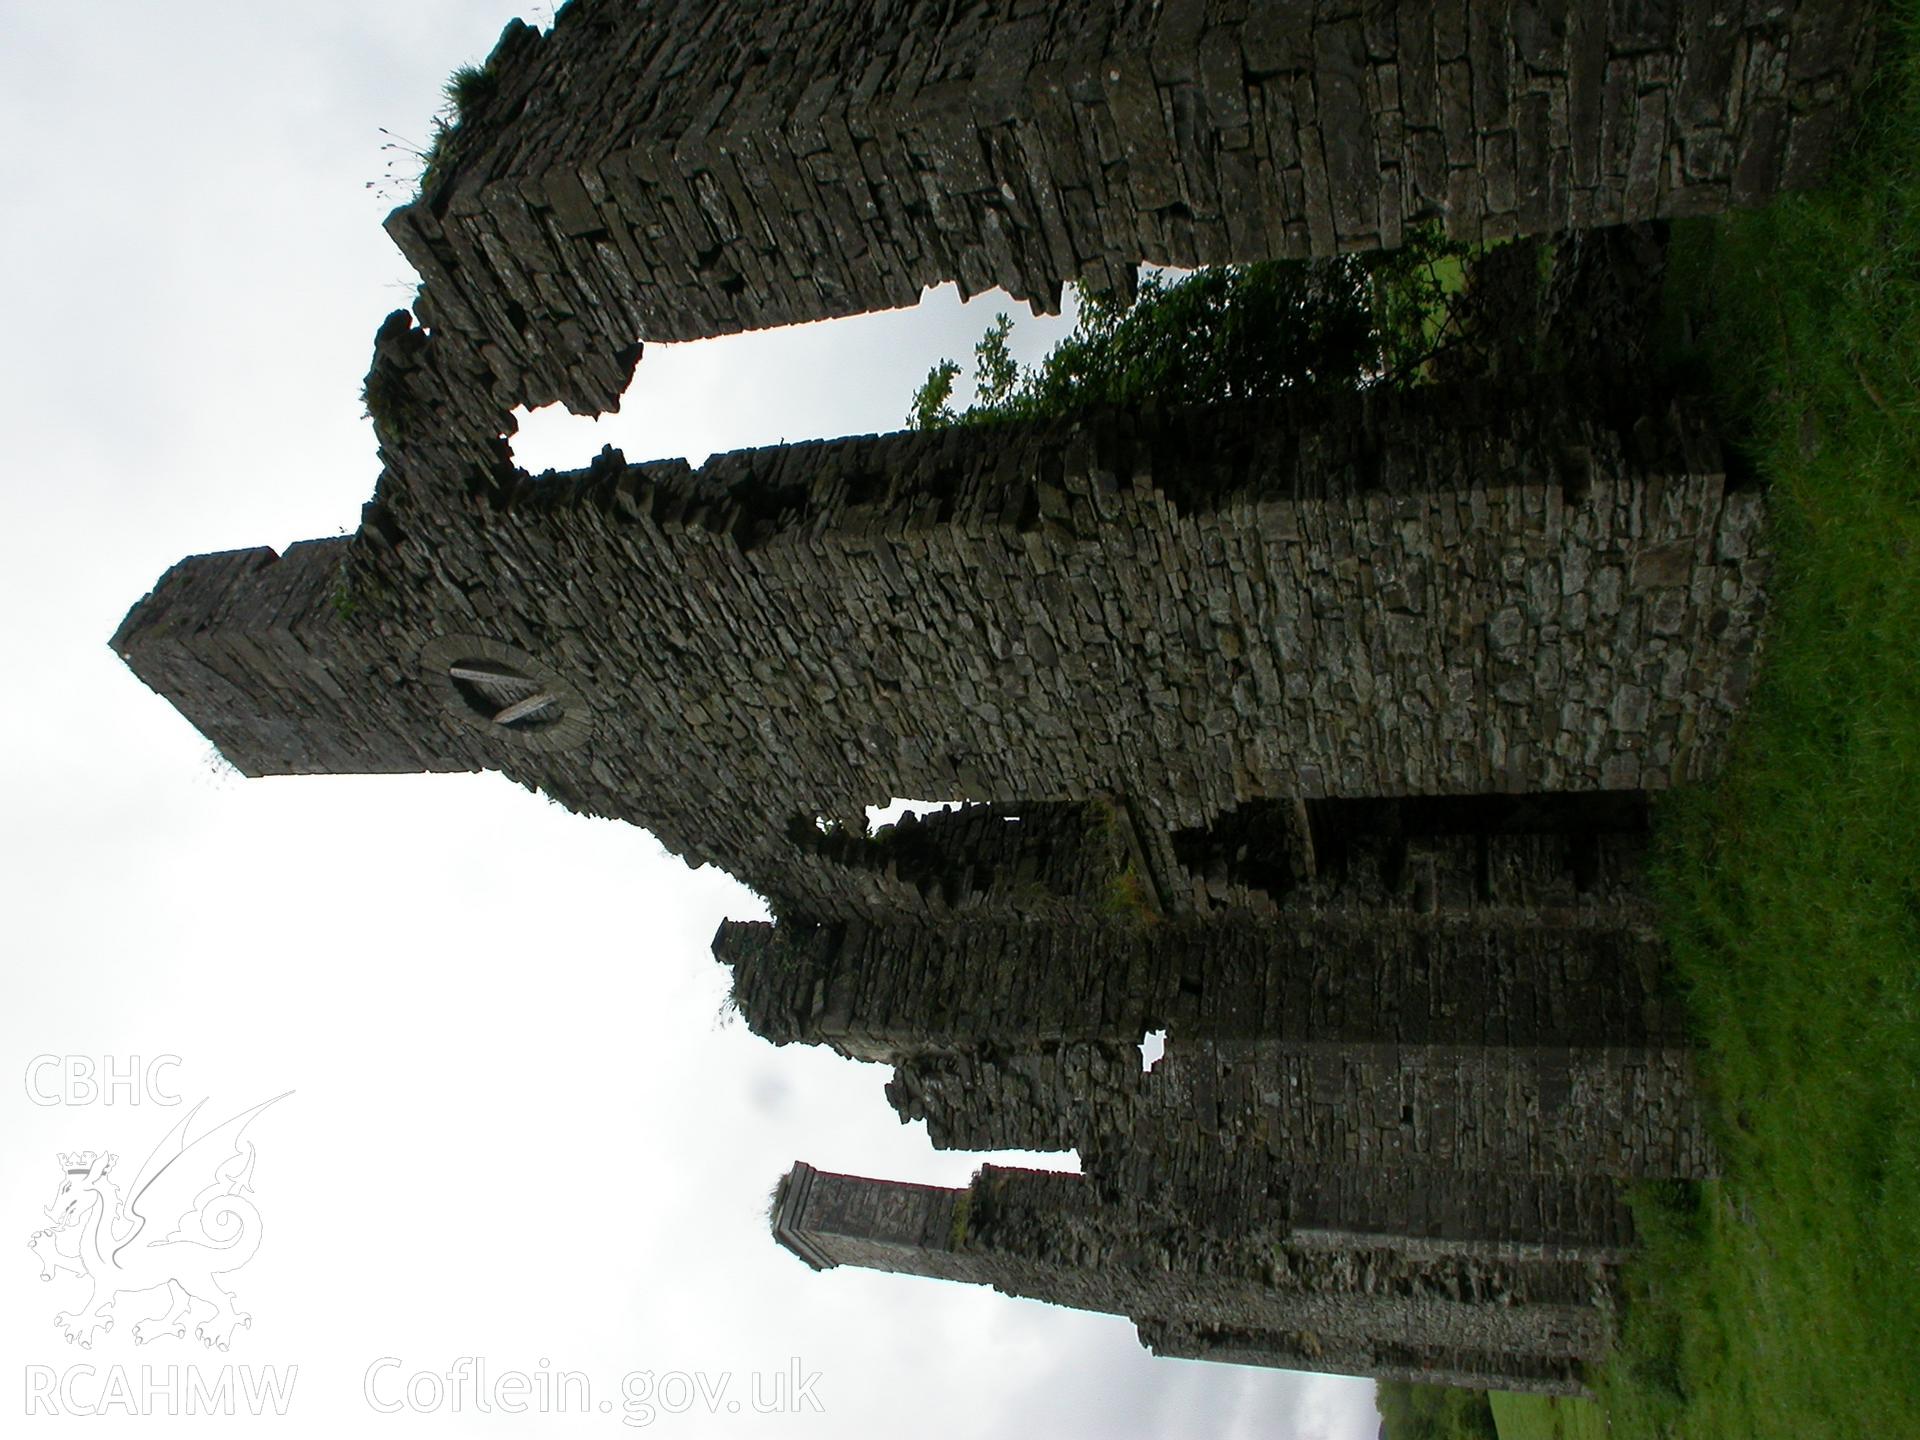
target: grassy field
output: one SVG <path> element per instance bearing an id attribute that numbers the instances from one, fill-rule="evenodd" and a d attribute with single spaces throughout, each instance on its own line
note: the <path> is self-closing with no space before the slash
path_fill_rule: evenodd
<path id="1" fill-rule="evenodd" d="M 1731 430 L 1772 490 L 1777 606 L 1743 741 L 1721 785 L 1665 806 L 1662 878 L 1680 973 L 1703 1035 L 1705 1068 L 1729 1165 L 1728 1179 L 1696 1196 L 1649 1193 L 1638 1207 L 1650 1242 L 1635 1277 L 1621 1348 L 1598 1384 L 1614 1437 L 1880 1437 L 1920 1433 L 1920 59 L 1920 5 L 1898 3 L 1862 131 L 1831 188 L 1754 213 L 1681 231 L 1668 293 L 1677 347 L 1724 399 Z"/>
<path id="2" fill-rule="evenodd" d="M 1495 1392 L 1489 1397 L 1500 1440 L 1607 1440 L 1607 1428 L 1603 1413 L 1593 1402 Z"/>

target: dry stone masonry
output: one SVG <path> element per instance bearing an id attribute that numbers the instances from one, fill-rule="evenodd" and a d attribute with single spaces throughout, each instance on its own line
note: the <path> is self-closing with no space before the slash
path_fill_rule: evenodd
<path id="1" fill-rule="evenodd" d="M 395 212 L 387 228 L 426 282 L 416 311 L 470 371 L 518 401 L 600 411 L 618 403 L 633 341 L 682 339 L 914 304 L 925 286 L 955 279 L 967 293 L 996 287 L 1051 310 L 1068 280 L 1125 291 L 1139 260 L 1184 267 L 1397 246 L 1407 225 L 1433 219 L 1473 241 L 1723 210 L 1814 182 L 1831 154 L 1868 35 L 1866 0 L 1386 0 L 1335 4 L 1288 0 L 803 0 L 782 4 L 679 0 L 636 8 L 622 0 L 572 0 L 549 35 L 511 25 L 486 68 L 492 84 L 446 143 L 416 202 Z"/>
<path id="2" fill-rule="evenodd" d="M 354 537 L 184 559 L 126 617 L 114 647 L 248 775 L 495 769 L 575 809 L 643 825 L 691 863 L 718 863 L 770 899 L 775 923 L 724 925 L 714 945 L 755 1032 L 893 1066 L 888 1099 L 939 1146 L 1078 1151 L 1081 1175 L 986 1169 L 966 1192 L 794 1170 L 779 1192 L 774 1233 L 806 1261 L 957 1279 L 1132 1318 L 1157 1354 L 1566 1393 L 1605 1344 L 1638 1181 L 1703 1179 L 1714 1167 L 1643 874 L 1652 798 L 1715 772 L 1746 694 L 1764 613 L 1763 495 L 1730 465 L 1701 410 L 1639 388 L 1509 373 L 1386 391 L 795 444 L 687 464 L 603 454 L 580 472 L 529 476 L 511 458 L 515 405 L 614 406 L 641 345 L 907 303 L 941 279 L 1055 305 L 1066 280 L 1125 290 L 1137 262 L 1216 263 L 1391 245 L 1419 219 L 1480 239 L 1744 205 L 1818 177 L 1858 80 L 1867 6 L 1706 0 L 1342 5 L 939 3 L 571 3 L 548 35 L 511 25 L 415 201 L 388 221 L 425 282 L 416 307 L 382 326 L 365 392 L 385 469 Z M 963 803 L 869 834 L 865 811 L 898 795 Z M 1143 1070 L 1140 1041 L 1159 1031 L 1166 1055 Z"/>
<path id="3" fill-rule="evenodd" d="M 1758 493 L 1727 487 L 1719 448 L 1694 414 L 1641 415 L 1627 431 L 1566 395 L 1484 395 L 1469 388 L 1164 415 L 1099 415 L 1023 429 L 856 438 L 718 456 L 697 474 L 678 462 L 630 466 L 611 453 L 587 472 L 395 495 L 325 578 L 311 562 L 301 611 L 275 611 L 282 566 L 253 552 L 238 595 L 206 584 L 236 562 L 196 558 L 169 575 L 115 643 L 206 729 L 233 714 L 270 719 L 234 739 L 230 759 L 249 774 L 318 769 L 301 716 L 341 736 L 346 769 L 361 769 L 374 716 L 393 724 L 392 757 L 372 767 L 498 768 L 585 811 L 641 823 L 692 861 L 723 864 L 788 912 L 840 918 L 880 908 L 1027 910 L 1036 892 L 1078 882 L 1095 905 L 1118 886 L 1171 913 L 1253 903 L 1279 884 L 1215 866 L 1207 830 L 1261 801 L 1282 817 L 1333 798 L 1652 790 L 1710 773 L 1741 699 L 1762 606 Z M 516 733 L 448 686 L 452 667 L 495 646 L 571 698 Z M 899 794 L 1007 802 L 1019 818 L 987 832 L 967 813 L 927 820 L 910 856 L 901 837 L 836 847 L 814 821 L 860 830 L 866 808 Z M 1022 835 L 1069 825 L 1114 858 L 1104 890 L 1073 862 Z M 249 634 L 258 625 L 359 664 L 311 662 L 283 677 Z M 1416 836 L 1418 878 L 1453 884 L 1433 845 Z M 533 744 L 540 719 L 566 716 L 572 745 Z M 1374 885 L 1364 837 L 1340 884 Z M 1078 820 L 1031 806 L 1097 803 L 1107 812 Z M 196 644 L 210 651 L 190 680 L 169 678 Z"/>
<path id="4" fill-rule="evenodd" d="M 1455 1258 L 1298 1227 L 1290 1233 L 1262 1229 L 1222 1240 L 1144 1207 L 1109 1204 L 1081 1177 L 987 1166 L 965 1192 L 824 1173 L 798 1164 L 776 1194 L 775 1236 L 818 1269 L 842 1265 L 988 1284 L 1008 1294 L 1137 1317 L 1143 1341 L 1157 1354 L 1441 1383 L 1480 1384 L 1496 1373 L 1507 1388 L 1557 1394 L 1578 1383 L 1579 1362 L 1604 1342 L 1604 1316 L 1592 1301 L 1608 1285 L 1604 1266 L 1586 1260 L 1515 1257 L 1468 1267 Z"/>

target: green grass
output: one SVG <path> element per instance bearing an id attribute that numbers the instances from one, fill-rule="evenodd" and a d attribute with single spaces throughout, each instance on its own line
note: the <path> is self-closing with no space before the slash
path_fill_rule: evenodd
<path id="1" fill-rule="evenodd" d="M 443 86 L 443 94 L 451 114 L 451 123 L 458 124 L 488 99 L 497 90 L 498 74 L 490 65 L 465 65 L 455 70 Z"/>
<path id="2" fill-rule="evenodd" d="M 1489 1398 L 1500 1440 L 1606 1440 L 1607 1430 L 1604 1415 L 1598 1406 L 1589 1401 L 1495 1392 Z"/>
<path id="3" fill-rule="evenodd" d="M 1920 1430 L 1920 726 L 1920 60 L 1920 5 L 1903 0 L 1856 143 L 1829 189 L 1679 233 L 1669 291 L 1684 357 L 1723 399 L 1730 428 L 1771 488 L 1776 610 L 1741 742 L 1720 785 L 1664 806 L 1662 877 L 1678 971 L 1692 1002 L 1729 1173 L 1699 1193 L 1647 1194 L 1638 1208 L 1646 1234 L 1618 1353 L 1598 1380 L 1615 1437 L 1886 1437 Z"/>
<path id="4" fill-rule="evenodd" d="M 1382 1380 L 1376 1386 L 1375 1404 L 1382 1421 L 1382 1432 L 1390 1440 L 1498 1440 L 1495 1417 L 1486 1392 Z"/>

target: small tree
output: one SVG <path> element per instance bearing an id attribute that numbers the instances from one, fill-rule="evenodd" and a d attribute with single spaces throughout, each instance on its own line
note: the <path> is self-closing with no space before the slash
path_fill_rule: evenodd
<path id="1" fill-rule="evenodd" d="M 1182 276 L 1145 275 L 1133 305 L 1081 290 L 1075 329 L 1034 368 L 1020 367 L 1008 348 L 1013 320 L 1000 313 L 974 348 L 975 401 L 956 413 L 951 398 L 962 367 L 949 358 L 934 366 L 914 395 L 906 422 L 913 428 L 1053 417 L 1090 405 L 1183 404 L 1266 397 L 1301 385 L 1349 390 L 1363 385 L 1412 383 L 1453 339 L 1450 296 L 1458 291 L 1466 247 L 1421 230 L 1400 251 L 1314 262 L 1279 261 L 1202 270 Z"/>

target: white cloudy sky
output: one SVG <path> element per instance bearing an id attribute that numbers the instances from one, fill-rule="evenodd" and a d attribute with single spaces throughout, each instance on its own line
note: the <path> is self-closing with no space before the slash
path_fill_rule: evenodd
<path id="1" fill-rule="evenodd" d="M 389 1433 L 618 1433 L 620 1376 L 645 1369 L 734 1377 L 717 1413 L 657 1414 L 665 1434 L 1205 1435 L 1341 1440 L 1374 1433 L 1369 1384 L 1149 1359 L 1123 1319 L 1081 1316 L 960 1286 L 843 1271 L 814 1276 L 766 1236 L 767 1188 L 792 1161 L 893 1178 L 962 1183 L 978 1157 L 936 1154 L 884 1104 L 882 1071 L 796 1048 L 779 1051 L 716 1019 L 726 984 L 706 946 L 719 919 L 759 914 L 755 899 L 715 871 L 690 872 L 641 831 L 576 818 L 492 775 L 239 781 L 211 766 L 206 744 L 105 647 L 125 609 L 180 555 L 350 530 L 377 472 L 357 393 L 380 318 L 411 296 L 410 272 L 381 232 L 382 126 L 419 139 L 447 72 L 486 53 L 515 0 L 160 5 L 149 0 L 0 1 L 0 284 L 0 556 L 0 743 L 10 760 L 0 845 L 0 1067 L 15 1078 L 0 1105 L 0 1210 L 25 1240 L 55 1188 L 57 1150 L 112 1148 L 134 1165 L 183 1112 L 150 1103 L 34 1105 L 24 1079 L 35 1055 L 181 1057 L 166 1084 L 216 1120 L 292 1088 L 255 1126 L 266 1243 L 236 1285 L 254 1320 L 227 1360 L 300 1367 L 292 1405 L 270 1433 L 326 1435 L 373 1422 Z M 949 290 L 912 312 L 650 352 L 622 414 L 601 424 L 537 417 L 518 452 L 529 466 L 581 464 L 610 439 L 636 459 L 891 427 L 932 362 L 966 349 L 996 305 L 959 306 Z M 399 1357 L 384 1386 L 473 1354 L 502 1369 L 585 1371 L 613 1416 L 371 1415 L 361 1393 L 370 1362 Z M 50 1322 L 79 1297 L 72 1276 L 43 1284 L 31 1254 L 0 1261 L 0 1353 L 19 1412 L 34 1367 L 218 1365 L 182 1341 L 133 1348 L 124 1326 L 78 1356 Z M 797 1356 L 827 1414 L 759 1417 L 726 1406 Z M 114 1413 L 89 1432 L 159 1435 L 190 1423 Z"/>

